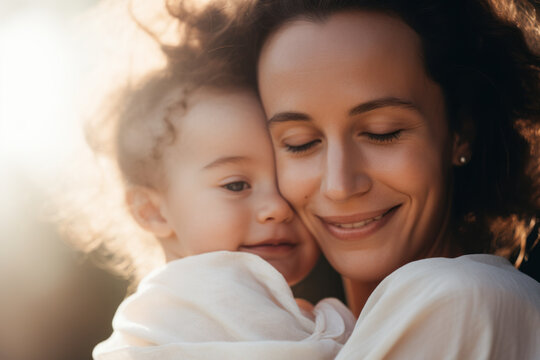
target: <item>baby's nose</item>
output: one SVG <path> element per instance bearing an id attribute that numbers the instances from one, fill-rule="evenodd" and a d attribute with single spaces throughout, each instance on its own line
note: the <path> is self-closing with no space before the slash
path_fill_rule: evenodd
<path id="1" fill-rule="evenodd" d="M 293 217 L 293 212 L 290 206 L 285 199 L 283 199 L 277 192 L 263 199 L 259 208 L 257 216 L 257 220 L 261 223 L 275 222 L 278 223 L 285 222 L 289 222 Z"/>

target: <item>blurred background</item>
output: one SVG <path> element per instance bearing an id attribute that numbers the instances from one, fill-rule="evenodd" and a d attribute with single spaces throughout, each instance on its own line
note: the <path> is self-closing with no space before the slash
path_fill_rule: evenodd
<path id="1" fill-rule="evenodd" d="M 55 226 L 49 221 L 50 189 L 58 189 L 79 152 L 84 144 L 79 109 L 88 85 L 88 78 L 93 76 L 94 60 L 103 55 L 87 43 L 90 38 L 81 36 L 74 30 L 87 12 L 97 4 L 98 0 L 1 0 L 0 6 L 0 290 L 0 360 L 57 360 L 90 359 L 93 346 L 110 335 L 112 317 L 117 306 L 126 294 L 127 282 L 102 270 L 63 241 Z M 295 288 L 298 294 L 314 301 L 328 295 L 342 297 L 341 281 L 323 260 L 308 280 Z M 159 61 L 145 57 L 141 62 L 145 66 L 155 66 Z M 538 268 L 526 264 L 527 271 L 538 278 Z M 109 78 L 102 72 L 98 81 L 115 81 L 113 76 Z M 111 46 L 125 45 L 131 47 L 134 42 L 125 41 Z M 129 68 L 137 68 L 136 62 L 129 60 Z M 119 62 L 119 67 L 128 67 L 127 62 Z M 113 28 L 102 32 L 117 33 Z"/>
<path id="2" fill-rule="evenodd" d="M 97 268 L 61 240 L 54 226 L 46 221 L 47 189 L 54 184 L 76 146 L 80 146 L 82 137 L 78 122 L 74 121 L 76 111 L 74 107 L 80 76 L 86 65 L 83 53 L 79 51 L 71 29 L 78 16 L 94 4 L 96 0 L 1 0 L 0 5 L 0 166 L 0 289 L 0 360 L 56 359 L 89 359 L 93 345 L 110 334 L 110 322 L 116 307 L 125 295 L 126 283 Z"/>

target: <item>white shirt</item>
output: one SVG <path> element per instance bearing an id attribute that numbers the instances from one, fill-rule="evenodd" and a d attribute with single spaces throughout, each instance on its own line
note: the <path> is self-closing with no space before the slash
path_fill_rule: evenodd
<path id="1" fill-rule="evenodd" d="M 462 256 L 454 259 L 434 258 L 412 262 L 400 268 L 383 280 L 369 298 L 359 317 L 355 330 L 335 360 L 358 359 L 441 359 L 480 360 L 484 359 L 517 360 L 540 360 L 540 283 L 516 270 L 506 259 L 492 255 L 479 254 Z"/>

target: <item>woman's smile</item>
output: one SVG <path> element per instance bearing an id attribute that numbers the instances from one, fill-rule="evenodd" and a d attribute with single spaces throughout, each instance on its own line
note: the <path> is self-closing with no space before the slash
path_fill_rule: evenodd
<path id="1" fill-rule="evenodd" d="M 371 212 L 345 216 L 319 216 L 319 218 L 328 231 L 338 239 L 347 240 L 360 240 L 373 234 L 386 225 L 390 221 L 397 210 L 402 204 L 381 210 Z"/>

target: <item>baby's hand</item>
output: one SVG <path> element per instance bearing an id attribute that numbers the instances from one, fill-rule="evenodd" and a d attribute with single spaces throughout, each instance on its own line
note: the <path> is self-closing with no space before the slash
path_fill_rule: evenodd
<path id="1" fill-rule="evenodd" d="M 303 314 L 313 319 L 314 318 L 313 313 L 314 309 L 314 305 L 312 304 L 308 301 L 304 299 L 299 298 L 295 298 L 297 304 L 301 310 Z"/>

